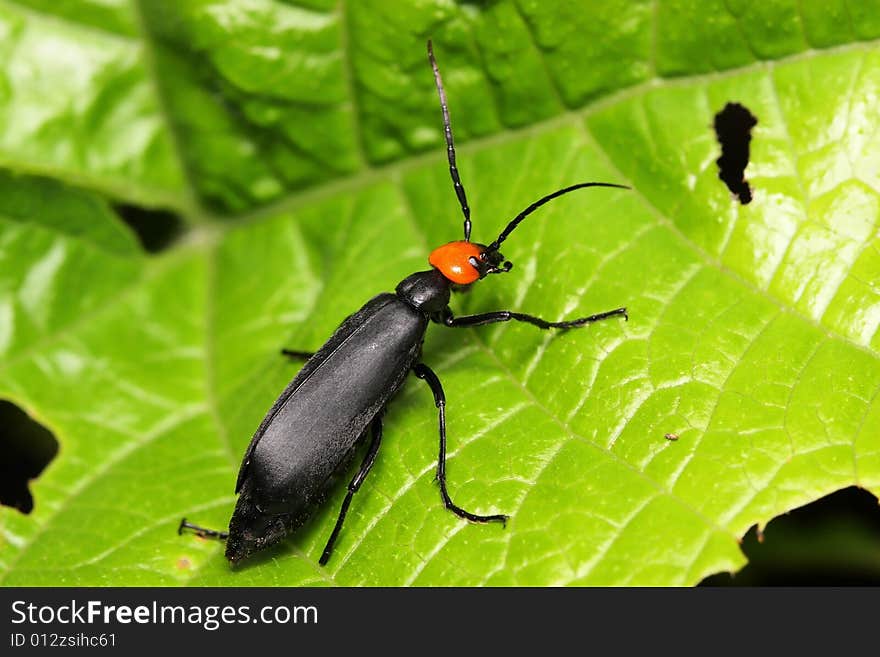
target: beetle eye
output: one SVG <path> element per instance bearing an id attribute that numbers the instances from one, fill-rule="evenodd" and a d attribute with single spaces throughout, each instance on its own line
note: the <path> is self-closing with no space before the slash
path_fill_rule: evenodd
<path id="1" fill-rule="evenodd" d="M 490 274 L 506 273 L 510 271 L 513 265 L 510 261 L 505 261 L 503 255 L 496 251 L 482 251 L 479 255 L 479 259 L 471 257 L 469 261 L 472 266 L 480 273 L 480 279 Z"/>

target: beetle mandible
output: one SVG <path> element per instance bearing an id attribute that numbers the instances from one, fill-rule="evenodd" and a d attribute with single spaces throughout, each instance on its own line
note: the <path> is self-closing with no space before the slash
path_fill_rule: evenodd
<path id="1" fill-rule="evenodd" d="M 394 293 L 381 293 L 343 321 L 326 343 L 315 353 L 282 350 L 287 356 L 308 358 L 306 363 L 278 398 L 257 429 L 242 460 L 235 491 L 239 496 L 227 532 L 209 530 L 181 519 L 179 532 L 188 529 L 203 537 L 226 539 L 226 559 L 235 564 L 278 542 L 301 526 L 330 490 L 336 474 L 350 462 L 358 445 L 370 434 L 371 439 L 360 468 L 348 486 L 339 514 L 318 563 L 326 565 L 355 493 L 360 488 L 375 462 L 382 438 L 382 414 L 411 371 L 431 388 L 439 420 L 439 452 L 436 476 L 444 506 L 459 517 L 475 523 L 506 522 L 506 514 L 477 515 L 455 505 L 448 492 L 446 478 L 446 447 L 445 394 L 439 378 L 426 364 L 420 362 L 422 345 L 429 321 L 457 329 L 509 321 L 525 322 L 541 329 L 571 329 L 616 316 L 628 319 L 625 307 L 577 319 L 554 322 L 531 315 L 504 310 L 456 317 L 449 307 L 451 292 L 464 289 L 489 275 L 509 272 L 513 266 L 498 249 L 524 218 L 549 201 L 573 191 L 589 187 L 629 188 L 623 185 L 597 182 L 576 183 L 540 198 L 514 217 L 494 241 L 487 245 L 471 242 L 470 210 L 457 166 L 446 96 L 430 40 L 426 49 L 440 101 L 450 175 L 464 218 L 464 239 L 438 247 L 429 256 L 430 270 L 413 273 L 398 284 Z"/>

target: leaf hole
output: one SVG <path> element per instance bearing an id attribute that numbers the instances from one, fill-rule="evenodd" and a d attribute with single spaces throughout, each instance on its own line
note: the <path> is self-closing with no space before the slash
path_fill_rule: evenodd
<path id="1" fill-rule="evenodd" d="M 30 514 L 34 507 L 34 500 L 29 488 L 30 481 L 36 479 L 58 452 L 58 443 L 52 432 L 34 420 L 15 404 L 5 400 L 0 400 L 0 504 L 17 509 L 25 514 Z"/>
<path id="2" fill-rule="evenodd" d="M 700 586 L 825 586 L 880 585 L 880 505 L 876 497 L 864 489 L 848 487 L 773 519 L 767 526 L 762 535 L 754 525 L 745 536 L 741 547 L 749 562 L 742 570 L 734 574 L 722 573 L 710 576 L 701 582 Z"/>
<path id="3" fill-rule="evenodd" d="M 745 180 L 744 173 L 749 162 L 751 130 L 758 123 L 758 119 L 744 106 L 738 103 L 728 103 L 714 116 L 714 127 L 717 139 L 721 147 L 721 155 L 716 161 L 719 168 L 719 177 L 739 200 L 741 204 L 747 204 L 753 199 L 750 184 Z"/>
<path id="4" fill-rule="evenodd" d="M 166 210 L 150 209 L 128 204 L 116 204 L 112 207 L 118 215 L 136 234 L 143 248 L 150 253 L 158 253 L 169 247 L 183 232 L 185 222 L 176 214 Z"/>

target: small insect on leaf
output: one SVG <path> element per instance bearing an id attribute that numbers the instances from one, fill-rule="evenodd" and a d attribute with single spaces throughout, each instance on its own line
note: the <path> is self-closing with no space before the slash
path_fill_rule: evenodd
<path id="1" fill-rule="evenodd" d="M 347 318 L 316 353 L 282 348 L 284 356 L 306 360 L 305 365 L 282 393 L 258 427 L 243 458 L 235 490 L 239 495 L 227 532 L 206 529 L 182 519 L 177 532 L 189 531 L 200 537 L 226 540 L 226 557 L 233 565 L 280 541 L 299 528 L 328 493 L 339 470 L 346 467 L 360 443 L 370 440 L 362 464 L 351 480 L 336 521 L 318 563 L 327 564 L 354 496 L 372 469 L 382 441 L 384 411 L 411 372 L 429 386 L 438 415 L 439 455 L 435 477 L 445 509 L 472 523 L 506 523 L 507 514 L 477 514 L 454 504 L 446 486 L 446 400 L 443 386 L 434 371 L 421 360 L 424 337 L 430 322 L 455 329 L 516 320 L 544 329 L 572 329 L 615 317 L 628 318 L 624 307 L 570 320 L 550 321 L 528 314 L 504 310 L 455 317 L 449 305 L 453 292 L 461 291 L 492 274 L 508 274 L 513 266 L 500 252 L 501 245 L 525 218 L 555 198 L 586 187 L 625 187 L 612 183 L 590 182 L 574 184 L 543 196 L 515 216 L 489 245 L 470 241 L 472 225 L 464 187 L 457 167 L 448 104 L 430 40 L 427 52 L 440 102 L 450 177 L 463 217 L 464 239 L 451 242 L 432 251 L 428 257 L 430 269 L 411 274 L 398 284 L 393 293 L 380 293 Z"/>

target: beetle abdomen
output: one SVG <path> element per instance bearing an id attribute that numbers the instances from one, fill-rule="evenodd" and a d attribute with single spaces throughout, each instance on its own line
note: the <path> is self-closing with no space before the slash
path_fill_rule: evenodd
<path id="1" fill-rule="evenodd" d="M 425 316 L 392 294 L 376 296 L 355 314 L 346 319 L 324 346 L 310 359 L 272 407 L 251 442 L 241 467 L 238 486 L 240 496 L 231 520 L 226 555 L 233 562 L 276 542 L 303 523 L 330 485 L 334 472 L 347 462 L 370 423 L 397 391 L 418 357 L 428 320 Z"/>

